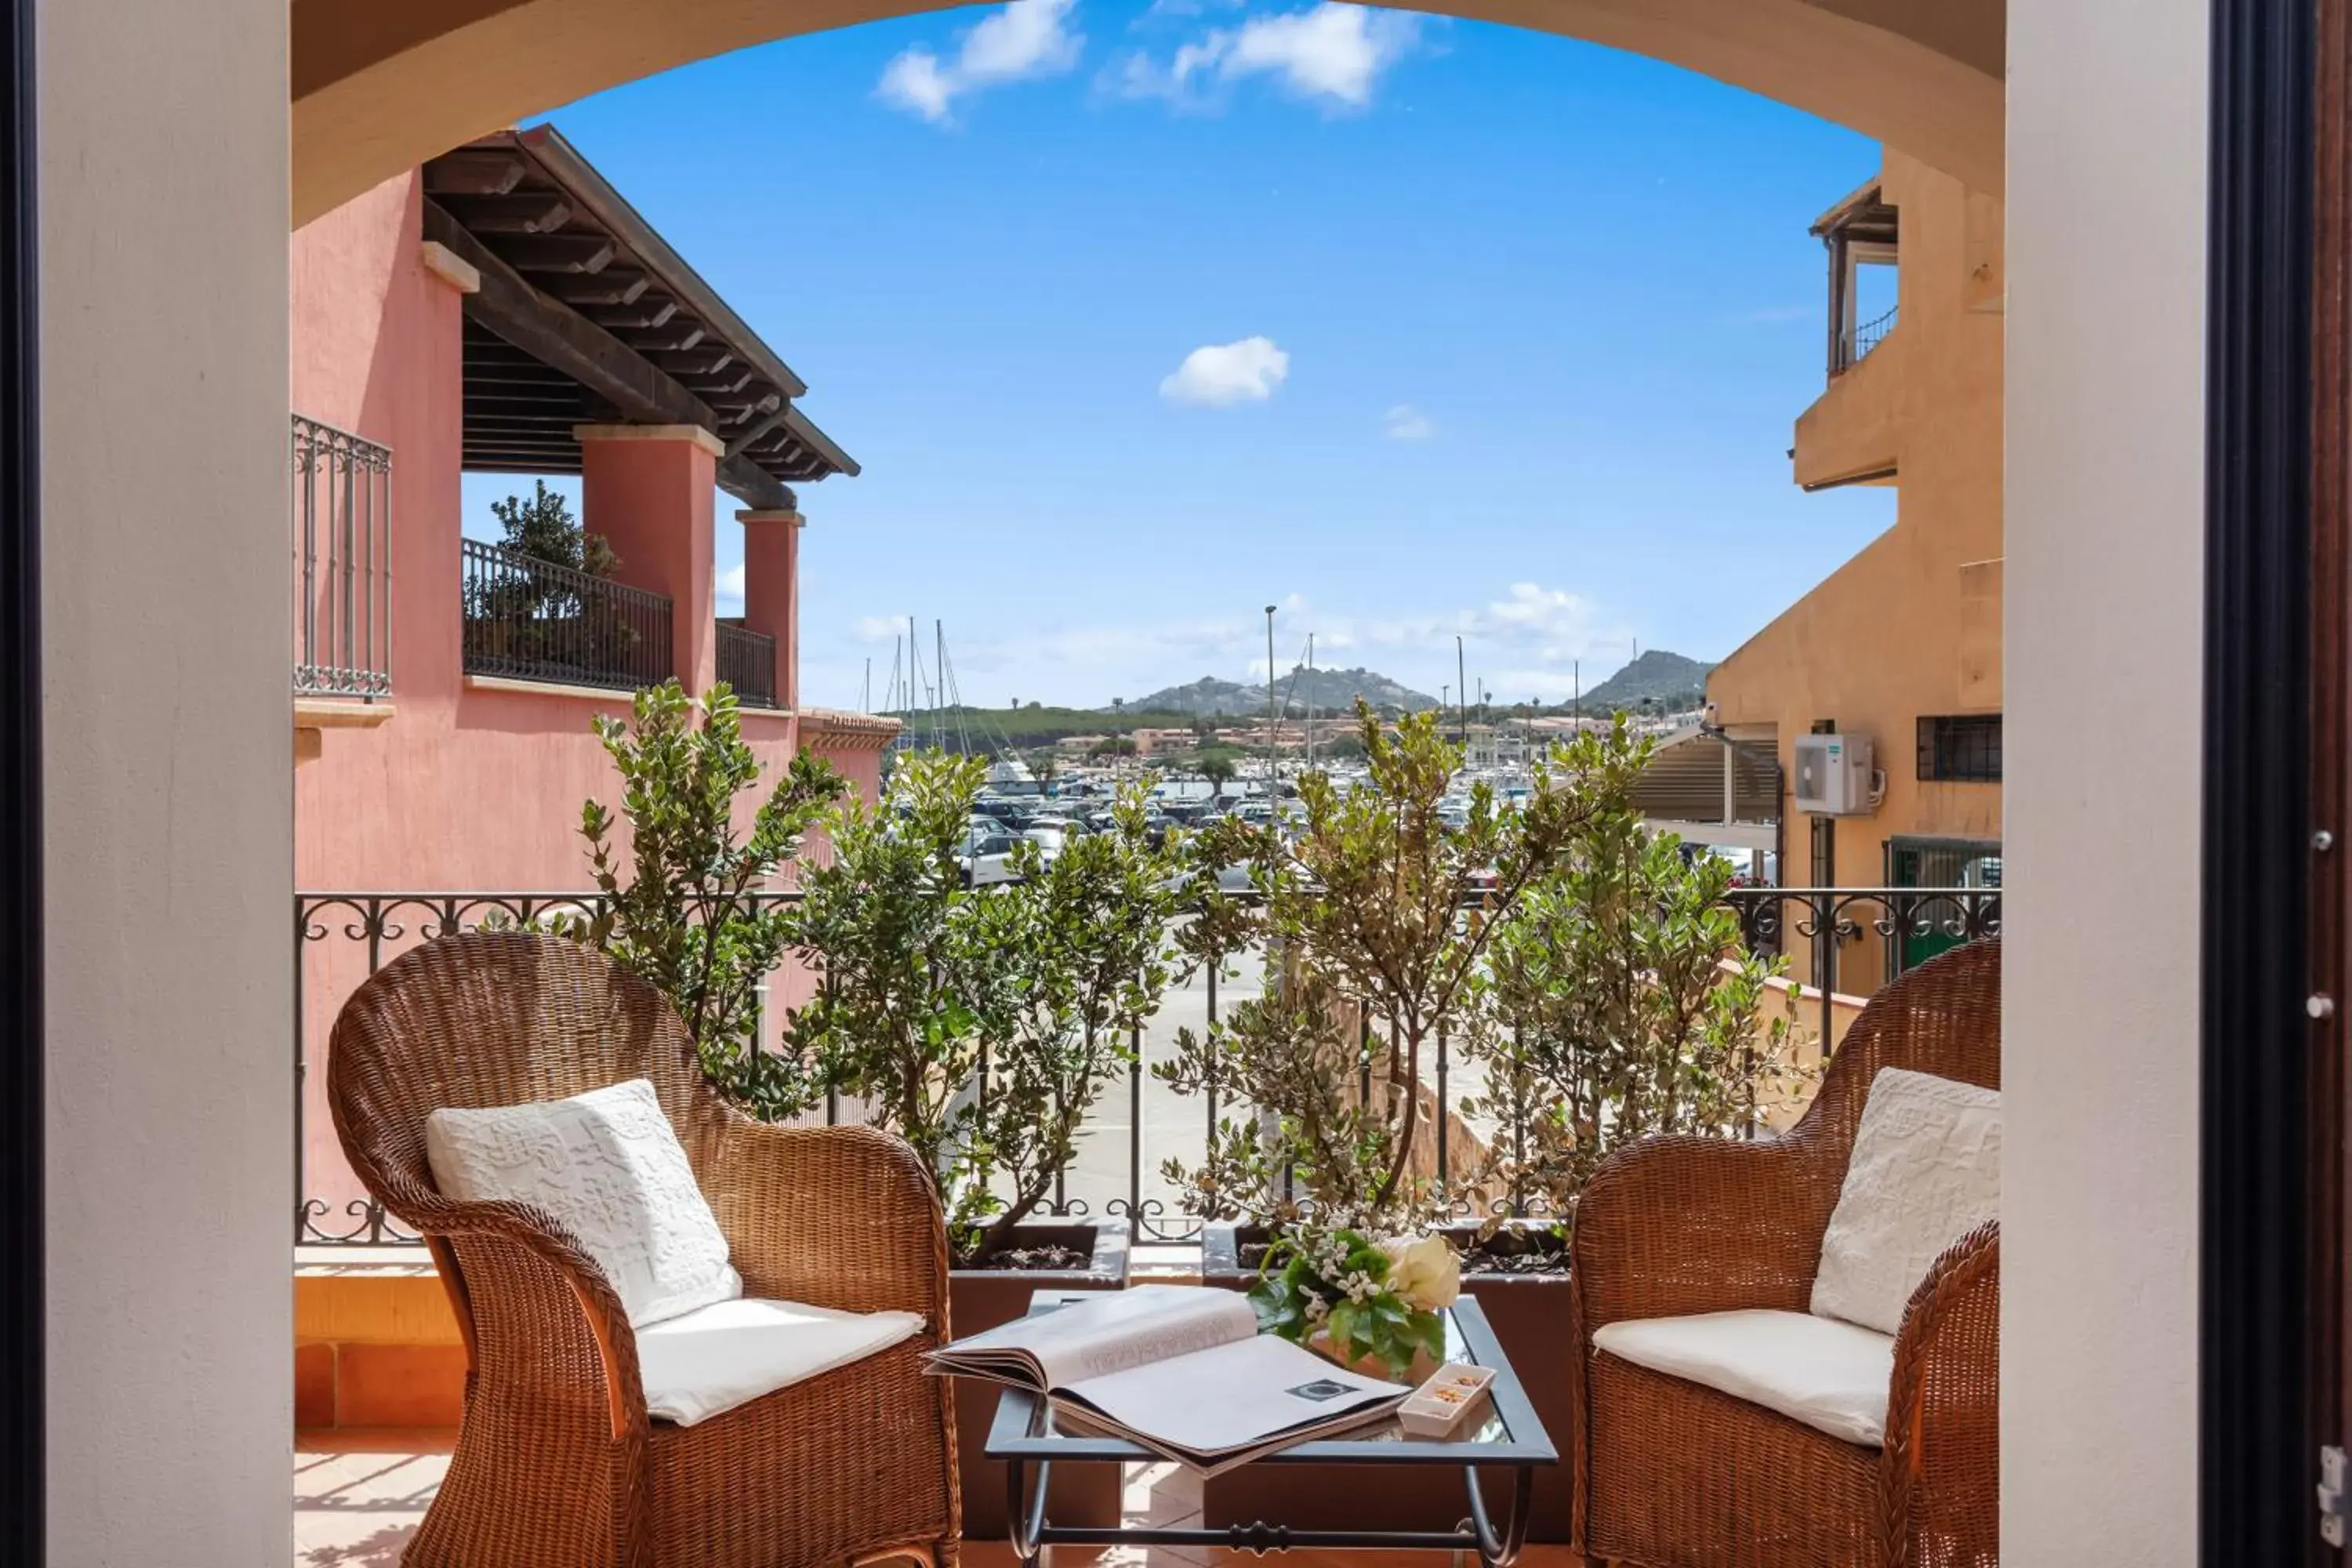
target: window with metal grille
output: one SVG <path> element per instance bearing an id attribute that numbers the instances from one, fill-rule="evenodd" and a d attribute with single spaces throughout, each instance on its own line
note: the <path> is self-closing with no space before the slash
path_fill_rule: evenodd
<path id="1" fill-rule="evenodd" d="M 2000 782 L 2002 778 L 2002 718 L 2000 714 L 1981 715 L 1921 716 L 1917 721 L 1916 778 L 1923 782 Z"/>

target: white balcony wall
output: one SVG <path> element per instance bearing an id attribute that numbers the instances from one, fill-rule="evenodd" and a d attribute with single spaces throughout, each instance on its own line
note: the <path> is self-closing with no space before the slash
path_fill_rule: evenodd
<path id="1" fill-rule="evenodd" d="M 2207 76 L 2207 6 L 2199 0 L 2045 0 L 2010 6 L 2006 486 L 2007 849 L 2004 1079 L 2009 1131 L 2003 1222 L 2003 1559 L 2011 1568 L 2187 1564 L 2196 1559 L 2199 814 Z"/>
<path id="2" fill-rule="evenodd" d="M 49 1563 L 267 1568 L 290 1562 L 289 1063 L 290 732 L 287 526 L 287 7 L 283 0 L 39 0 L 39 97 L 47 862 Z"/>

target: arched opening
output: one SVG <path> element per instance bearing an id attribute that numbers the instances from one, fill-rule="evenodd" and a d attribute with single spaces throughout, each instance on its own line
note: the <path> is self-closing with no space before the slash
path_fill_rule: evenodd
<path id="1" fill-rule="evenodd" d="M 758 43 L 935 8 L 898 0 L 686 0 L 653 6 L 625 0 L 456 0 L 399 7 L 356 7 L 333 0 L 297 0 L 292 9 L 293 223 L 297 227 L 390 176 L 473 137 L 621 83 Z M 1994 0 L 1445 0 L 1427 10 L 1556 33 L 1674 63 L 1774 99 L 1897 147 L 1979 192 L 2003 189 L 2004 5 Z"/>
<path id="2" fill-rule="evenodd" d="M 5 619 L 42 642 L 54 737 L 40 781 L 49 812 L 47 901 L 18 889 L 19 925 L 47 943 L 49 1014 L 11 1004 L 24 1061 L 47 1064 L 52 1551 L 152 1560 L 269 1561 L 283 1553 L 284 895 L 294 878 L 272 814 L 283 816 L 284 218 L 299 221 L 440 149 L 579 92 L 822 21 L 771 7 L 429 1 L 356 20 L 365 37 L 328 47 L 327 0 L 231 0 L 184 15 L 132 0 L 22 0 L 41 20 L 42 354 L 23 352 L 9 394 L 40 397 L 41 515 L 11 504 L 12 541 L 39 533 L 43 575 L 11 582 Z M 2014 1233 L 2005 1404 L 2011 1556 L 2180 1561 L 2197 1530 L 2196 797 L 2178 763 L 2193 738 L 2200 572 L 2202 329 L 2209 209 L 2225 234 L 2268 216 L 2205 163 L 2210 8 L 2195 0 L 2020 5 L 2007 94 L 2014 181 L 2002 180 L 2001 80 L 2010 55 L 1926 37 L 1954 7 L 1918 3 L 1859 24 L 1860 6 L 1559 6 L 1559 30 L 1655 51 L 1911 147 L 2016 204 L 2011 503 L 2019 522 L 2009 646 L 2078 679 L 2019 699 L 2011 735 L 2042 879 L 2011 902 L 2014 1154 L 2034 1223 Z M 2300 128 L 2259 66 L 2291 75 L 2307 54 L 2239 37 L 2213 48 L 2238 180 L 2297 171 Z M 2213 385 L 2224 394 L 2291 363 L 2294 328 L 2213 315 Z M 1769 35 L 1874 31 L 1821 59 L 1903 58 L 1916 100 L 1853 93 Z M 2229 281 L 2293 314 L 2291 223 Z M 2312 1515 L 2300 1447 L 2262 1457 L 2284 1542 Z M 122 364 L 171 415 L 126 439 Z M 2213 988 L 2211 1038 L 2243 1045 L 2245 989 Z M 289 192 L 284 91 L 290 12 L 299 177 Z M 2249 657 L 2222 703 L 2294 671 Z M 520 50 L 502 26 L 528 11 L 564 22 Z M 158 1420 L 157 1389 L 201 1396 L 201 1419 Z M 2246 1549 L 2208 1499 L 2212 1562 Z M 1927 112 L 1957 77 L 1985 114 Z M 39 1279 L 12 1343 L 42 1343 Z M 57 694 L 83 694 L 98 720 L 68 730 Z M 2263 991 L 2266 1043 L 2298 1039 Z M 204 920 L 153 921 L 159 890 Z M 2274 576 L 2295 570 L 2293 532 L 2269 559 Z M 8 716 L 26 722 L 37 699 L 20 690 Z"/>
<path id="3" fill-rule="evenodd" d="M 1883 262 L 1895 258 L 1894 209 L 1909 208 L 1915 258 L 1932 244 L 1939 253 L 1917 271 L 1940 280 L 1936 310 L 1912 310 L 1902 343 L 1864 368 L 1872 347 L 1848 295 L 1830 366 L 1853 405 L 1900 374 L 1901 357 L 1931 331 L 1966 331 L 1972 365 L 1989 364 L 1993 396 L 1977 399 L 1965 437 L 1944 430 L 1942 461 L 1988 479 L 1998 468 L 1998 355 L 1983 350 L 1999 340 L 1998 198 L 1990 248 L 1956 167 L 1974 171 L 1983 186 L 1999 186 L 1997 76 L 1926 42 L 1812 5 L 1786 7 L 1775 26 L 1673 7 L 1531 17 L 1500 11 L 1475 13 L 1483 19 L 1578 35 L 1701 69 L 1727 82 L 1932 152 L 1932 158 L 1890 153 L 1886 170 L 1820 220 L 1844 257 L 1859 247 Z M 506 225 L 523 220 L 515 202 L 557 190 L 545 167 L 520 174 L 492 143 L 509 132 L 476 132 L 669 61 L 782 35 L 775 14 L 688 10 L 658 41 L 642 37 L 640 15 L 590 29 L 578 13 L 534 11 L 530 20 L 559 29 L 559 47 L 541 37 L 525 47 L 499 29 L 526 24 L 514 9 L 431 37 L 419 37 L 342 76 L 308 74 L 297 108 L 298 203 L 325 201 L 373 176 L 424 161 L 425 237 L 489 278 L 505 250 L 519 269 L 552 278 L 573 263 L 540 240 L 509 242 L 486 228 L 478 255 L 459 232 L 468 222 Z M 1874 447 L 1800 459 L 1822 486 L 1884 481 L 1891 470 L 1885 453 Z M 1876 846 L 1859 853 L 1851 838 L 1845 876 L 1820 886 L 1875 884 Z M 1988 258 L 1973 281 L 1979 297 L 1962 301 L 1963 256 L 1973 245 Z M 1998 600 L 1979 614 L 1978 638 L 1997 638 Z M 1433 1110 L 1441 1128 L 1447 1113 L 1442 1056 Z M 1827 968 L 1815 972 L 1815 996 L 1840 990 Z M 548 288 L 585 300 L 596 289 L 551 281 Z M 1995 538 L 1977 554 L 1999 556 L 1995 500 Z M 1890 949 L 1890 968 L 1906 957 Z"/>

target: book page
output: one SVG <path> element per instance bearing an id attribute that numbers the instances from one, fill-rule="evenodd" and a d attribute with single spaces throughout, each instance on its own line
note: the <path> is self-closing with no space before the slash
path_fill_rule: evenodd
<path id="1" fill-rule="evenodd" d="M 1409 1392 L 1404 1386 L 1353 1373 L 1285 1340 L 1267 1335 L 1225 1343 L 1178 1357 L 1111 1372 L 1059 1388 L 1071 1400 L 1160 1445 L 1202 1457 L 1271 1446 L 1268 1439 L 1300 1427 L 1340 1428 L 1352 1424 L 1352 1417 L 1393 1405 Z"/>
<path id="2" fill-rule="evenodd" d="M 1139 1286 L 1118 1292 L 1104 1292 L 957 1341 L 935 1358 L 950 1367 L 968 1353 L 1020 1352 L 1034 1360 L 1045 1388 L 1055 1388 L 1256 1336 L 1255 1309 L 1242 1294 L 1206 1287 Z"/>

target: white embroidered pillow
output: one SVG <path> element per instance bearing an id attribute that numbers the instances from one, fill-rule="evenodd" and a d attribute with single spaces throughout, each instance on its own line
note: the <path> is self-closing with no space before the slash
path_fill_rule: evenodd
<path id="1" fill-rule="evenodd" d="M 730 1262 L 729 1247 L 649 1080 L 638 1079 L 560 1100 L 499 1108 L 436 1110 L 427 1120 L 427 1154 L 435 1181 L 445 1195 L 465 1201 L 519 1201 L 541 1207 L 571 1233 L 601 1267 L 638 1329 L 742 1294 L 742 1282 Z"/>
<path id="2" fill-rule="evenodd" d="M 1841 1194 L 1826 1232 L 1811 1304 L 1811 1312 L 1895 1334 L 1908 1300 L 1938 1255 L 1970 1230 L 1999 1216 L 2001 1117 L 1999 1091 L 1890 1067 L 1880 1070 L 1871 1084 Z"/>

